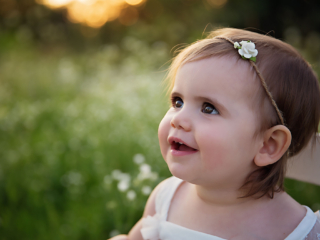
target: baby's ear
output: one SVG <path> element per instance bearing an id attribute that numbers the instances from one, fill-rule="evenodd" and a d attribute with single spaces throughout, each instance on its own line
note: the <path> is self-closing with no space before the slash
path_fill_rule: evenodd
<path id="1" fill-rule="evenodd" d="M 263 136 L 263 144 L 259 151 L 256 155 L 254 159 L 254 163 L 258 166 L 263 167 L 261 166 L 266 166 L 274 163 L 278 161 L 288 149 L 291 143 L 291 133 L 289 129 L 283 125 L 277 125 L 267 130 L 266 130 Z"/>

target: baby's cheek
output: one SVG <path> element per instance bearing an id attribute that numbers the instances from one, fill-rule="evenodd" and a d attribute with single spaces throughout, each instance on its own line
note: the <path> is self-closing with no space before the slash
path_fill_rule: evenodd
<path id="1" fill-rule="evenodd" d="M 227 140 L 225 140 L 217 134 L 214 139 L 212 136 L 208 135 L 204 137 L 202 142 L 200 151 L 202 156 L 202 158 L 205 162 L 206 166 L 209 167 L 217 168 L 222 167 L 228 164 L 229 159 L 232 157 L 230 146 Z"/>
<path id="2" fill-rule="evenodd" d="M 165 157 L 167 154 L 168 147 L 169 145 L 167 141 L 168 135 L 169 135 L 170 125 L 170 120 L 166 114 L 165 116 L 162 120 L 159 125 L 158 131 L 158 135 L 159 143 L 162 155 L 165 159 Z"/>
<path id="3" fill-rule="evenodd" d="M 204 167 L 209 170 L 209 169 L 213 169 L 217 170 L 218 169 L 222 169 L 228 165 L 228 161 L 226 161 L 226 159 L 225 155 L 222 154 L 216 151 L 217 152 L 212 152 L 209 154 L 203 154 L 202 156 Z"/>

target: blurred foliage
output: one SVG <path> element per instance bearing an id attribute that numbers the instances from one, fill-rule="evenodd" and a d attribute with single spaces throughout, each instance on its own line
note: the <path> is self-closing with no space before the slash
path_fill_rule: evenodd
<path id="1" fill-rule="evenodd" d="M 309 60 L 318 74 L 320 73 L 320 30 L 319 3 L 310 1 L 228 0 L 225 5 L 218 8 L 211 4 L 209 0 L 148 0 L 144 5 L 138 6 L 139 19 L 134 25 L 125 26 L 116 20 L 96 29 L 68 22 L 64 10 L 51 10 L 30 0 L 0 0 L 0 214 L 0 239 L 104 239 L 119 232 L 126 233 L 140 217 L 149 191 L 160 181 L 170 175 L 160 153 L 157 136 L 157 127 L 168 106 L 161 82 L 164 76 L 165 63 L 170 59 L 170 51 L 176 44 L 192 42 L 202 37 L 204 29 L 210 30 L 218 26 L 253 27 L 261 30 L 282 39 L 294 46 Z M 315 210 L 320 208 L 320 187 L 291 180 L 286 180 L 287 191 L 302 204 L 307 205 Z"/>
<path id="2" fill-rule="evenodd" d="M 26 39 L 35 41 L 39 44 L 44 45 L 59 44 L 79 50 L 86 46 L 109 43 L 118 43 L 126 35 L 139 37 L 150 43 L 161 40 L 167 42 L 169 46 L 192 41 L 197 38 L 201 38 L 203 32 L 208 24 L 208 29 L 219 26 L 242 28 L 250 27 L 265 32 L 274 31 L 270 34 L 282 39 L 284 31 L 291 26 L 297 28 L 304 36 L 312 32 L 320 32 L 320 2 L 315 0 L 262 0 L 258 1 L 246 0 L 148 0 L 143 4 L 134 8 L 138 9 L 139 19 L 133 26 L 122 25 L 118 19 L 106 24 L 101 29 L 93 29 L 78 24 L 68 23 L 66 9 L 53 11 L 42 5 L 35 4 L 35 0 L 0 0 L 0 27 L 2 34 L 13 34 Z M 226 3 L 220 7 L 212 3 L 222 1 Z M 123 8 L 124 12 L 129 10 Z"/>
<path id="3" fill-rule="evenodd" d="M 38 52 L 31 48 L 12 50 L 2 54 L 0 61 L 0 150 L 1 154 L 0 171 L 0 239 L 101 239 L 109 237 L 110 232 L 115 229 L 126 233 L 141 214 L 147 197 L 141 191 L 147 187 L 153 188 L 164 176 L 168 176 L 168 171 L 162 162 L 157 137 L 157 126 L 166 109 L 165 99 L 160 89 L 163 73 L 153 71 L 154 67 L 167 58 L 168 50 L 164 44 L 155 45 L 151 48 L 146 48 L 144 43 L 133 38 L 124 38 L 122 44 L 131 54 L 122 58 L 122 64 L 113 63 L 121 54 L 118 48 L 113 45 L 104 46 L 100 51 L 88 52 L 80 55 L 54 56 Z M 115 168 L 130 174 L 129 188 L 117 186 L 117 177 L 110 177 Z M 141 170 L 137 164 L 133 162 L 133 157 L 139 153 L 146 158 L 145 164 L 153 165 L 149 171 L 147 165 Z M 156 172 L 157 176 L 138 177 L 141 173 Z M 136 198 L 132 200 L 127 195 L 129 190 L 134 191 Z"/>

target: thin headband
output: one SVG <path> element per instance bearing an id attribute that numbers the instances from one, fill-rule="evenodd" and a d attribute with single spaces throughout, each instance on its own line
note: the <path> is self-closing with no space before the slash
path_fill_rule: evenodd
<path id="1" fill-rule="evenodd" d="M 231 43 L 234 47 L 239 49 L 239 53 L 243 59 L 247 59 L 255 70 L 258 75 L 262 85 L 277 113 L 282 125 L 284 125 L 284 122 L 282 114 L 273 98 L 271 93 L 268 88 L 266 82 L 257 67 L 255 63 L 256 58 L 255 58 L 258 53 L 258 52 L 255 48 L 255 44 L 249 41 L 245 41 L 239 42 L 241 43 L 235 42 L 230 39 L 226 37 L 224 37 L 218 36 L 214 38 L 223 39 Z M 244 47 L 245 45 L 249 45 L 249 53 L 246 49 L 242 49 L 243 45 Z M 239 45 L 241 44 L 242 46 Z M 252 48 L 253 45 L 253 50 Z"/>

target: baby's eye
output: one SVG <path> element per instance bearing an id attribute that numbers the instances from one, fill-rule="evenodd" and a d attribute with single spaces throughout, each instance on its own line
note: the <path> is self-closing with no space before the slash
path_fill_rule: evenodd
<path id="1" fill-rule="evenodd" d="M 211 104 L 209 103 L 204 103 L 201 110 L 203 113 L 210 114 L 219 114 L 218 110 Z"/>
<path id="2" fill-rule="evenodd" d="M 181 98 L 179 97 L 173 97 L 171 101 L 172 101 L 172 106 L 175 108 L 182 108 L 184 103 L 183 102 Z"/>

